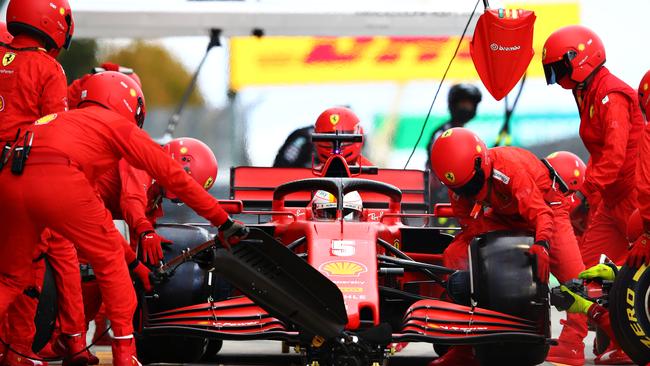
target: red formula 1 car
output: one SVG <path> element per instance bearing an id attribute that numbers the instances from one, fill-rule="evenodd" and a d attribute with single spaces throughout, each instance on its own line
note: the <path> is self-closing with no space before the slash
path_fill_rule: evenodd
<path id="1" fill-rule="evenodd" d="M 474 345 L 482 364 L 534 365 L 544 362 L 550 339 L 548 288 L 535 281 L 529 259 L 525 253 L 534 240 L 525 234 L 496 232 L 477 237 L 470 246 L 471 270 L 459 271 L 442 266 L 442 253 L 453 237 L 425 223 L 429 218 L 450 213 L 443 208 L 428 214 L 428 172 L 348 166 L 343 158 L 335 154 L 319 169 L 240 167 L 232 169 L 230 212 L 255 220 L 248 238 L 232 248 L 223 248 L 211 240 L 207 230 L 185 225 L 170 225 L 157 228 L 161 234 L 175 242 L 174 249 L 166 254 L 167 263 L 157 271 L 159 283 L 154 294 L 143 297 L 140 321 L 139 353 L 145 361 L 189 362 L 200 359 L 207 343 L 210 354 L 218 352 L 221 340 L 281 340 L 299 347 L 304 363 L 314 365 L 385 365 L 390 356 L 390 345 L 399 342 L 429 342 L 435 346 Z M 336 198 L 335 215 L 326 221 L 313 217 L 310 201 L 315 191 L 326 191 Z M 365 207 L 359 221 L 346 221 L 343 217 L 343 195 L 355 191 L 360 193 Z M 408 225 L 407 220 L 424 221 L 425 225 Z"/>

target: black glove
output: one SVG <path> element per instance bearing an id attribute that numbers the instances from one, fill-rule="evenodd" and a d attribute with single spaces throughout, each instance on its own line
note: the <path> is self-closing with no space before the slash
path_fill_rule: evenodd
<path id="1" fill-rule="evenodd" d="M 223 243 L 227 246 L 237 244 L 241 240 L 245 238 L 249 233 L 249 228 L 245 226 L 242 222 L 228 218 L 226 222 L 219 227 L 219 233 L 218 235 L 222 243 Z"/>

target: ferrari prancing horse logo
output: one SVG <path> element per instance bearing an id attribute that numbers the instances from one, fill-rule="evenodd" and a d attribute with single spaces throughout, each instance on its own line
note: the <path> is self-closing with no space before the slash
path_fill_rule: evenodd
<path id="1" fill-rule="evenodd" d="M 6 52 L 3 57 L 2 60 L 2 64 L 3 66 L 7 66 L 13 62 L 16 56 L 16 54 L 12 52 Z"/>
<path id="2" fill-rule="evenodd" d="M 454 176 L 453 172 L 447 172 L 446 174 L 445 172 L 445 177 L 450 183 L 454 183 L 455 181 L 455 174 Z"/>
<path id="3" fill-rule="evenodd" d="M 333 126 L 337 125 L 340 120 L 340 118 L 339 114 L 334 114 L 330 115 L 330 122 Z"/>

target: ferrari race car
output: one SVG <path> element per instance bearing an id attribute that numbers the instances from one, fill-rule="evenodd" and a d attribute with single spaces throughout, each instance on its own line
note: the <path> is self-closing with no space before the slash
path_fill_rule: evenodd
<path id="1" fill-rule="evenodd" d="M 382 365 L 388 363 L 392 344 L 400 342 L 429 342 L 441 353 L 448 345 L 474 345 L 482 364 L 536 365 L 544 361 L 550 342 L 548 287 L 535 281 L 527 251 L 534 240 L 525 233 L 494 232 L 477 237 L 470 245 L 470 267 L 468 272 L 442 267 L 442 252 L 454 237 L 426 224 L 431 217 L 450 215 L 449 208 L 441 207 L 429 214 L 428 172 L 349 166 L 340 155 L 334 154 L 320 169 L 243 167 L 233 168 L 231 174 L 231 201 L 222 202 L 229 212 L 247 220 L 252 230 L 247 239 L 231 247 L 225 247 L 214 241 L 205 228 L 188 225 L 162 225 L 156 229 L 176 244 L 166 249 L 166 263 L 156 271 L 157 283 L 154 294 L 142 294 L 139 322 L 138 352 L 144 362 L 189 362 L 216 355 L 223 340 L 278 340 L 297 347 L 305 365 Z M 335 197 L 334 215 L 328 219 L 317 218 L 312 213 L 310 202 L 315 191 L 325 191 Z M 343 196 L 353 191 L 360 192 L 364 208 L 359 220 L 349 221 L 343 218 Z M 342 140 L 340 136 L 323 136 L 324 139 Z M 418 219 L 421 225 L 405 224 Z"/>

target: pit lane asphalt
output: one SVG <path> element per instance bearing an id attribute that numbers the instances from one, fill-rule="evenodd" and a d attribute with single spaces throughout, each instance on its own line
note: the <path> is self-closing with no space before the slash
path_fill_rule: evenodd
<path id="1" fill-rule="evenodd" d="M 300 365 L 298 356 L 291 350 L 288 355 L 281 353 L 281 342 L 269 341 L 250 341 L 242 342 L 226 341 L 215 362 L 208 364 L 187 364 L 191 366 L 214 365 L 226 366 L 289 365 Z M 410 343 L 403 351 L 390 358 L 389 366 L 425 366 L 436 356 L 430 344 L 418 343 Z M 100 366 L 111 366 L 110 346 L 93 347 L 93 351 L 100 357 Z M 584 343 L 585 347 L 586 365 L 593 365 L 594 356 L 592 352 L 594 333 L 590 332 Z M 552 314 L 553 323 L 552 332 L 553 337 L 558 337 L 560 332 L 559 319 L 564 316 L 553 309 Z M 560 365 L 561 364 L 543 363 L 544 366 Z M 93 333 L 91 328 L 89 334 Z"/>

